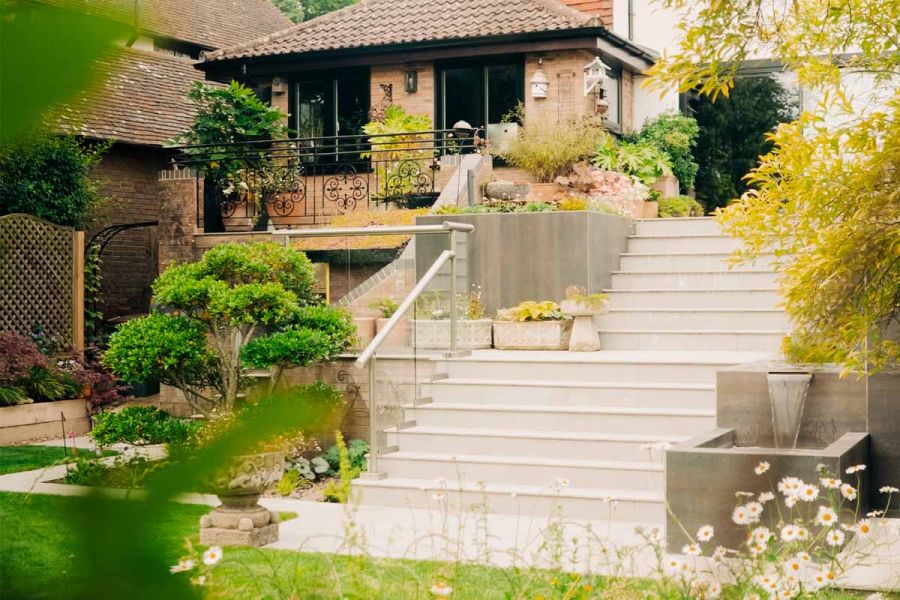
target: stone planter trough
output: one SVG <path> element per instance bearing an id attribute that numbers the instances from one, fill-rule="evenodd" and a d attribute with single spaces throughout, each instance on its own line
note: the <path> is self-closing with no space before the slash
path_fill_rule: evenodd
<path id="1" fill-rule="evenodd" d="M 463 349 L 486 349 L 491 347 L 492 341 L 492 329 L 493 321 L 489 319 L 467 320 L 462 319 L 457 322 L 457 347 Z M 414 320 L 415 343 L 417 347 L 433 349 L 450 349 L 450 320 Z"/>
<path id="2" fill-rule="evenodd" d="M 494 321 L 493 327 L 495 348 L 503 350 L 564 350 L 568 348 L 572 332 L 572 320 L 557 320 L 553 321 L 511 322 Z"/>

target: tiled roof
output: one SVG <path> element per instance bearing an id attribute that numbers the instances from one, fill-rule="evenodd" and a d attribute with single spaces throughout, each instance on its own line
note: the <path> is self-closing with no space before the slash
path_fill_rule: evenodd
<path id="1" fill-rule="evenodd" d="M 203 81 L 203 74 L 194 68 L 194 61 L 158 53 L 121 48 L 97 61 L 98 81 L 78 97 L 57 110 L 51 118 L 56 119 L 57 130 L 95 139 L 107 139 L 142 145 L 164 145 L 191 126 L 195 110 L 186 95 L 193 81 Z"/>
<path id="2" fill-rule="evenodd" d="M 104 14 L 117 21 L 133 25 L 135 18 L 135 4 L 137 4 L 140 30 L 149 34 L 195 44 L 207 48 L 221 48 L 245 42 L 290 27 L 291 21 L 268 0 L 36 0 L 45 4 L 96 14 Z"/>
<path id="3" fill-rule="evenodd" d="M 251 42 L 209 53 L 205 57 L 206 62 L 247 57 L 268 56 L 410 43 L 569 30 L 600 24 L 597 18 L 571 8 L 556 0 L 361 0 L 359 3 Z"/>

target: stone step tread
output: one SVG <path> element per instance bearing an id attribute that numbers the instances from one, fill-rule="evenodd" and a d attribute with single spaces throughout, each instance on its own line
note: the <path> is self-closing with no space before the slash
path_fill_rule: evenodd
<path id="1" fill-rule="evenodd" d="M 636 219 L 637 222 L 646 222 L 650 223 L 665 222 L 678 222 L 701 221 L 713 221 L 717 218 L 713 216 L 695 216 L 693 217 L 664 217 L 642 218 Z"/>
<path id="2" fill-rule="evenodd" d="M 735 239 L 728 236 L 723 235 L 720 233 L 698 233 L 680 232 L 676 234 L 650 234 L 646 235 L 636 234 L 628 236 L 628 239 L 676 239 L 699 238 L 710 238 Z"/>
<path id="3" fill-rule="evenodd" d="M 620 288 L 612 289 L 603 289 L 602 292 L 607 294 L 618 293 L 700 293 L 708 294 L 713 293 L 736 293 L 759 292 L 777 292 L 780 290 L 776 285 L 771 287 L 733 288 L 657 288 L 635 289 L 624 289 Z"/>
<path id="4" fill-rule="evenodd" d="M 739 364 L 771 359 L 770 353 L 755 351 L 730 351 L 700 350 L 687 352 L 679 350 L 610 350 L 586 353 L 573 353 L 560 351 L 478 350 L 467 357 L 445 359 L 446 364 L 489 362 L 527 363 L 606 364 L 651 364 L 732 366 Z"/>
<path id="5" fill-rule="evenodd" d="M 664 495 L 658 492 L 641 490 L 563 487 L 559 488 L 543 485 L 512 484 L 483 482 L 438 481 L 433 480 L 389 477 L 381 480 L 360 478 L 354 481 L 354 486 L 418 490 L 436 492 L 469 492 L 488 495 L 497 494 L 527 496 L 594 499 L 658 503 L 664 502 Z"/>
<path id="6" fill-rule="evenodd" d="M 611 274 L 616 275 L 639 275 L 643 276 L 662 275 L 711 275 L 715 276 L 732 275 L 775 274 L 776 272 L 771 269 L 755 269 L 733 270 L 710 270 L 696 270 L 674 271 L 669 270 L 649 271 L 612 271 Z"/>
<path id="7" fill-rule="evenodd" d="M 566 468 L 570 467 L 606 470 L 626 470 L 663 472 L 664 468 L 660 462 L 619 460 L 582 460 L 569 458 L 560 459 L 498 455 L 483 455 L 413 452 L 400 451 L 382 455 L 380 459 L 432 461 L 463 463 L 516 465 Z"/>
<path id="8" fill-rule="evenodd" d="M 450 385 L 479 386 L 497 387 L 502 386 L 527 387 L 541 387 L 589 389 L 636 389 L 659 390 L 679 390 L 712 391 L 716 389 L 714 384 L 675 383 L 620 382 L 579 382 L 536 379 L 532 380 L 522 379 L 492 379 L 452 378 L 435 379 L 428 384 L 437 386 Z"/>
<path id="9" fill-rule="evenodd" d="M 407 428 L 391 427 L 387 431 L 405 434 L 465 436 L 487 437 L 562 440 L 571 441 L 600 442 L 617 442 L 646 444 L 681 443 L 690 440 L 691 436 L 648 434 L 595 433 L 554 431 L 501 429 L 491 428 L 468 428 L 428 426 L 417 425 Z"/>
<path id="10" fill-rule="evenodd" d="M 529 413 L 601 415 L 638 416 L 702 417 L 715 417 L 716 410 L 671 408 L 615 407 L 575 406 L 541 406 L 517 404 L 492 404 L 449 402 L 431 402 L 419 404 L 410 404 L 404 405 L 404 409 L 454 411 L 461 412 L 506 412 Z"/>
<path id="11" fill-rule="evenodd" d="M 735 254 L 732 252 L 720 252 L 711 251 L 707 252 L 627 252 L 620 255 L 622 257 L 690 257 L 701 256 L 730 257 Z M 776 256 L 776 253 L 760 253 L 758 257 L 771 257 Z M 753 259 L 748 259 L 748 262 L 752 262 Z"/>
<path id="12" fill-rule="evenodd" d="M 602 333 L 627 334 L 648 334 L 671 335 L 784 335 L 788 330 L 784 329 L 768 330 L 729 330 L 723 329 L 701 330 L 697 329 L 679 330 L 637 329 L 618 329 L 602 328 L 598 330 Z"/>

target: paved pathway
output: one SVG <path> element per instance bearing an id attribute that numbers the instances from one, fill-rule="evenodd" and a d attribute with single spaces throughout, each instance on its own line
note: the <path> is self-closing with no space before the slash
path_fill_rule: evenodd
<path id="1" fill-rule="evenodd" d="M 548 566 L 560 555 L 564 569 L 635 576 L 651 574 L 655 568 L 655 557 L 648 548 L 632 550 L 627 548 L 644 544 L 641 538 L 628 524 L 604 521 L 566 521 L 529 515 L 503 515 L 478 513 L 452 514 L 445 510 L 446 500 L 436 496 L 433 509 L 344 505 L 291 499 L 265 498 L 260 503 L 271 510 L 297 513 L 298 517 L 281 524 L 279 541 L 268 547 L 275 549 L 347 554 L 364 553 L 371 556 L 428 560 L 468 561 L 497 566 Z M 855 569 L 847 576 L 847 585 L 859 589 L 875 590 L 900 589 L 900 520 L 890 520 L 891 537 L 874 540 L 870 566 Z M 97 489 L 51 482 L 65 476 L 65 465 L 0 476 L 0 491 L 57 495 L 83 495 Z M 180 502 L 213 506 L 219 503 L 214 495 L 186 494 L 179 498 Z M 136 497 L 140 491 L 104 490 L 112 497 Z M 126 449 L 159 456 L 161 448 Z M 627 558 L 613 557 L 620 552 L 625 552 Z"/>

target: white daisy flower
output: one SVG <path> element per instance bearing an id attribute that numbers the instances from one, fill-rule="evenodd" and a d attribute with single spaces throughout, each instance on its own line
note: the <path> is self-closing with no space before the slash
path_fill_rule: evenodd
<path id="1" fill-rule="evenodd" d="M 178 564 L 171 567 L 169 572 L 174 574 L 189 571 L 195 568 L 195 562 L 190 559 L 181 559 Z"/>
<path id="2" fill-rule="evenodd" d="M 884 486 L 879 489 L 879 493 L 886 494 L 891 494 L 900 493 L 900 489 L 896 487 L 890 486 Z"/>
<path id="3" fill-rule="evenodd" d="M 798 527 L 797 530 L 797 539 L 803 541 L 808 539 L 809 537 L 809 530 L 803 527 Z"/>
<path id="4" fill-rule="evenodd" d="M 749 544 L 749 550 L 752 556 L 757 556 L 765 552 L 766 548 L 764 545 L 754 541 Z"/>
<path id="5" fill-rule="evenodd" d="M 846 471 L 847 474 L 852 474 L 863 471 L 867 468 L 865 464 L 860 464 L 858 465 L 852 466 L 847 468 Z"/>
<path id="6" fill-rule="evenodd" d="M 804 564 L 808 564 L 812 562 L 812 557 L 806 552 L 799 552 L 795 558 L 799 561 Z"/>
<path id="7" fill-rule="evenodd" d="M 804 482 L 798 478 L 794 477 L 785 477 L 777 484 L 777 490 L 787 497 L 792 497 L 797 495 L 804 484 Z"/>
<path id="8" fill-rule="evenodd" d="M 833 527 L 837 522 L 838 516 L 832 508 L 825 506 L 819 506 L 817 515 L 814 522 L 823 527 Z"/>
<path id="9" fill-rule="evenodd" d="M 679 560 L 673 558 L 668 561 L 665 568 L 666 572 L 671 575 L 674 575 L 681 572 L 686 566 L 686 564 Z"/>
<path id="10" fill-rule="evenodd" d="M 755 494 L 750 492 L 741 491 L 737 491 L 736 493 L 735 491 L 735 497 L 738 498 L 750 498 L 754 497 Z"/>
<path id="11" fill-rule="evenodd" d="M 445 498 L 446 494 L 443 492 L 435 492 L 432 496 L 432 500 L 437 501 L 437 502 L 441 501 Z"/>
<path id="12" fill-rule="evenodd" d="M 213 546 L 206 550 L 203 554 L 202 558 L 202 562 L 208 566 L 212 566 L 216 564 L 221 560 L 222 556 L 222 548 L 218 546 Z"/>
<path id="13" fill-rule="evenodd" d="M 771 492 L 762 492 L 758 498 L 758 502 L 765 504 L 766 503 L 775 499 L 775 495 Z"/>
<path id="14" fill-rule="evenodd" d="M 732 520 L 735 524 L 742 525 L 746 525 L 751 524 L 752 518 L 749 512 L 745 506 L 739 506 L 734 509 L 732 516 Z"/>
<path id="15" fill-rule="evenodd" d="M 881 510 L 874 510 L 876 511 L 871 511 L 865 515 L 869 518 L 876 518 L 880 517 L 884 515 L 885 511 Z"/>
<path id="16" fill-rule="evenodd" d="M 795 525 L 789 524 L 782 528 L 780 536 L 783 542 L 788 542 L 795 541 L 798 536 L 798 529 Z"/>
<path id="17" fill-rule="evenodd" d="M 785 505 L 789 508 L 793 508 L 796 504 L 798 499 L 794 496 L 790 496 L 785 498 Z"/>
<path id="18" fill-rule="evenodd" d="M 795 557 L 786 561 L 783 566 L 785 574 L 791 576 L 795 577 L 800 575 L 802 571 L 803 567 L 803 563 Z"/>
<path id="19" fill-rule="evenodd" d="M 440 597 L 448 597 L 453 593 L 453 588 L 442 581 L 438 581 L 429 589 L 432 595 Z"/>
<path id="20" fill-rule="evenodd" d="M 766 527 L 756 527 L 751 533 L 751 539 L 755 541 L 760 543 L 765 544 L 772 538 L 772 532 Z"/>
<path id="21" fill-rule="evenodd" d="M 728 551 L 724 546 L 717 546 L 712 554 L 712 558 L 716 560 L 722 560 L 727 555 Z"/>
<path id="22" fill-rule="evenodd" d="M 766 462 L 767 461 L 762 461 L 755 467 L 754 471 L 756 475 L 761 475 L 769 471 L 770 467 L 770 463 Z"/>
<path id="23" fill-rule="evenodd" d="M 682 554 L 689 556 L 699 556 L 702 552 L 698 544 L 688 544 L 683 546 L 682 550 Z"/>
<path id="24" fill-rule="evenodd" d="M 840 490 L 843 497 L 848 500 L 854 500 L 857 496 L 857 490 L 851 485 L 846 483 L 841 486 Z"/>
<path id="25" fill-rule="evenodd" d="M 805 484 L 800 490 L 798 496 L 800 500 L 807 502 L 813 502 L 818 498 L 819 494 L 819 490 L 816 486 L 809 484 Z"/>
<path id="26" fill-rule="evenodd" d="M 196 578 L 192 580 L 192 584 L 200 586 L 204 586 L 206 582 L 207 577 L 205 575 L 201 575 Z"/>
<path id="27" fill-rule="evenodd" d="M 714 534 L 714 530 L 713 526 L 709 525 L 704 525 L 698 529 L 696 536 L 697 540 L 701 542 L 708 542 L 713 538 Z"/>
<path id="28" fill-rule="evenodd" d="M 824 488 L 829 489 L 838 489 L 842 484 L 842 480 L 831 477 L 820 478 L 820 483 Z"/>
<path id="29" fill-rule="evenodd" d="M 748 512 L 753 519 L 758 520 L 764 509 L 763 505 L 758 502 L 751 502 L 745 505 L 745 507 Z"/>
<path id="30" fill-rule="evenodd" d="M 708 581 L 705 586 L 705 593 L 703 597 L 711 600 L 719 597 L 722 591 L 722 587 L 720 583 L 716 581 Z"/>
<path id="31" fill-rule="evenodd" d="M 868 519 L 862 519 L 853 528 L 858 535 L 865 537 L 872 533 L 872 522 Z"/>
<path id="32" fill-rule="evenodd" d="M 833 546 L 839 546 L 843 544 L 846 538 L 844 532 L 839 529 L 832 529 L 826 536 L 826 541 L 828 545 Z"/>

